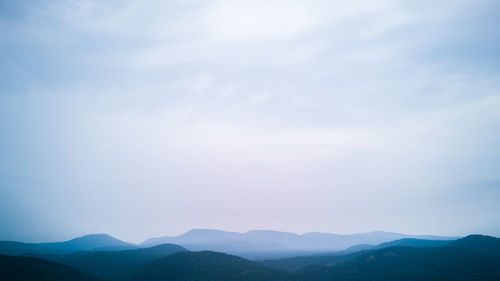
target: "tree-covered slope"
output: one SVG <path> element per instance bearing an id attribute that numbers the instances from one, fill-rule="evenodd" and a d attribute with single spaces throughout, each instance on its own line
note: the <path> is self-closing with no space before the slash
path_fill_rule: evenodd
<path id="1" fill-rule="evenodd" d="M 45 260 L 37 258 L 0 255 L 0 280 L 11 281 L 92 281 L 98 281 L 98 279 L 86 273 L 77 270 L 68 266 Z"/>
<path id="2" fill-rule="evenodd" d="M 382 280 L 388 281 L 393 280 L 421 281 L 426 280 L 432 281 L 447 280 L 500 280 L 500 258 L 498 257 L 475 252 L 461 248 L 449 247 L 427 248 L 403 247 L 391 247 L 378 250 L 370 251 L 352 259 L 330 267 L 326 266 L 313 266 L 304 268 L 299 271 L 299 275 L 316 280 L 334 280 L 338 281 L 345 280 L 369 280 L 373 281 Z"/>
<path id="3" fill-rule="evenodd" d="M 287 273 L 277 271 L 239 257 L 221 253 L 206 251 L 200 252 L 182 252 L 160 258 L 145 264 L 139 269 L 130 275 L 126 280 L 133 281 L 137 280 L 152 281 L 166 280 L 173 281 L 232 281 L 236 280 L 241 281 L 288 281 L 299 280 L 294 275 Z"/>
<path id="4" fill-rule="evenodd" d="M 301 256 L 286 258 L 257 261 L 261 264 L 274 269 L 284 271 L 288 271 L 292 272 L 311 265 L 320 265 L 331 266 L 340 262 L 345 261 L 362 254 L 363 251 L 347 254 L 325 255 Z"/>
<path id="5" fill-rule="evenodd" d="M 481 252 L 487 254 L 500 256 L 500 238 L 482 235 L 470 235 L 452 242 L 447 246 L 454 247 L 458 247 L 468 249 L 475 252 Z"/>
<path id="6" fill-rule="evenodd" d="M 131 250 L 119 251 L 99 251 L 79 252 L 66 255 L 48 257 L 49 259 L 75 268 L 84 271 L 101 278 L 110 280 L 124 277 L 135 269 L 144 262 L 179 252 L 187 251 L 186 249 L 180 246 L 172 244 L 162 244 L 155 247 Z"/>
<path id="7" fill-rule="evenodd" d="M 371 245 L 359 245 L 359 247 L 354 246 L 344 251 L 328 254 L 319 254 L 307 256 L 300 256 L 294 257 L 259 261 L 259 263 L 278 270 L 289 271 L 295 271 L 307 266 L 316 265 L 332 266 L 340 262 L 346 261 L 362 254 L 370 250 L 381 249 L 394 246 L 425 247 L 440 247 L 448 244 L 454 240 L 431 240 L 425 239 L 405 238 L 379 244 L 375 246 Z M 355 251 L 356 247 L 360 250 Z"/>

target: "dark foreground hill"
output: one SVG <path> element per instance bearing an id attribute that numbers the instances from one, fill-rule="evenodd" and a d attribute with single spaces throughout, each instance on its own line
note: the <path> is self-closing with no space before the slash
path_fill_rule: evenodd
<path id="1" fill-rule="evenodd" d="M 373 249 L 380 249 L 397 246 L 414 247 L 422 248 L 433 247 L 438 247 L 445 246 L 456 240 L 433 240 L 423 239 L 407 238 L 403 238 L 405 239 L 401 239 L 393 241 L 382 243 L 378 245 L 373 247 Z"/>
<path id="2" fill-rule="evenodd" d="M 346 261 L 364 253 L 364 251 L 354 252 L 356 253 L 344 254 L 321 255 L 307 256 L 301 256 L 286 258 L 257 261 L 259 263 L 266 266 L 277 270 L 284 271 L 293 272 L 295 271 L 311 265 L 317 265 L 332 266 L 340 262 Z"/>
<path id="3" fill-rule="evenodd" d="M 24 257 L 0 255 L 0 280 L 11 281 L 69 281 L 67 280 L 76 281 L 97 281 L 100 280 L 88 274 L 67 266 L 40 259 L 31 257 Z"/>
<path id="4" fill-rule="evenodd" d="M 200 252 L 184 252 L 178 253 L 154 260 L 145 264 L 139 269 L 129 276 L 126 280 L 131 281 L 141 280 L 148 281 L 158 281 L 162 280 L 177 281 L 232 281 L 236 280 L 241 281 L 291 281 L 300 280 L 295 276 L 288 273 L 276 271 L 258 264 L 239 257 L 221 253 L 206 251 Z"/>
<path id="5" fill-rule="evenodd" d="M 119 240 L 107 234 L 91 234 L 93 235 L 88 235 L 61 242 L 41 243 L 26 243 L 11 241 L 0 241 L 0 254 L 13 255 L 28 254 L 65 254 L 79 251 L 100 250 L 122 250 L 134 248 L 138 248 L 136 245 Z"/>
<path id="6" fill-rule="evenodd" d="M 326 253 L 307 256 L 299 256 L 287 258 L 263 260 L 258 262 L 259 263 L 278 270 L 289 271 L 295 271 L 310 265 L 317 265 L 332 266 L 340 262 L 344 262 L 371 250 L 381 249 L 394 246 L 423 247 L 439 247 L 447 245 L 455 240 L 431 240 L 425 239 L 405 238 L 388 242 L 382 243 L 378 245 L 368 245 L 364 244 L 352 247 L 340 252 Z M 354 249 L 360 249 L 357 251 Z"/>
<path id="7" fill-rule="evenodd" d="M 456 247 L 468 249 L 477 252 L 481 252 L 487 254 L 500 256 L 500 239 L 494 237 L 482 235 L 476 235 L 470 235 L 461 239 L 451 242 L 448 246 L 452 247 Z"/>
<path id="8" fill-rule="evenodd" d="M 405 280 L 409 281 L 424 280 L 434 281 L 447 280 L 500 280 L 500 257 L 463 248 L 443 246 L 431 248 L 399 247 L 392 247 L 367 252 L 352 259 L 332 266 L 317 265 L 306 267 L 297 272 L 302 276 L 315 280 L 356 281 L 369 280 L 376 281 Z"/>
<path id="9" fill-rule="evenodd" d="M 56 256 L 48 256 L 47 259 L 70 266 L 98 277 L 109 280 L 122 278 L 136 269 L 140 265 L 145 262 L 175 253 L 179 252 L 188 251 L 181 246 L 170 244 L 165 244 L 149 248 L 120 251 L 99 251 L 79 252 L 66 255 Z"/>

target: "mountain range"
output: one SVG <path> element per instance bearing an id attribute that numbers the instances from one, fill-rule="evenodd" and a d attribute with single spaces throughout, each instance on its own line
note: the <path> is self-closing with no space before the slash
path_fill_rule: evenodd
<path id="1" fill-rule="evenodd" d="M 294 233 L 266 230 L 255 230 L 242 233 L 208 229 L 194 229 L 178 236 L 167 236 L 148 239 L 138 245 L 117 239 L 107 234 L 95 234 L 79 237 L 68 241 L 45 243 L 26 243 L 11 241 L 0 241 L 0 254 L 14 255 L 27 254 L 31 256 L 53 254 L 60 255 L 83 251 L 116 251 L 150 247 L 163 244 L 174 244 L 179 245 L 191 251 L 214 251 L 237 255 L 251 259 L 275 258 L 336 252 L 344 250 L 349 247 L 364 247 L 368 248 L 381 243 L 407 238 L 434 240 L 449 240 L 456 239 L 456 237 L 449 237 L 426 235 L 410 235 L 378 231 L 366 233 L 350 234 L 345 235 L 339 234 L 311 232 L 299 235 Z"/>
<path id="2" fill-rule="evenodd" d="M 411 235 L 379 231 L 365 233 L 349 234 L 341 234 L 310 232 L 299 235 L 294 233 L 266 230 L 254 230 L 242 233 L 208 229 L 194 229 L 178 236 L 167 236 L 148 239 L 141 243 L 140 246 L 145 247 L 168 243 L 178 244 L 190 250 L 197 251 L 204 250 L 219 251 L 248 257 L 252 257 L 252 253 L 274 253 L 276 256 L 302 254 L 306 253 L 339 251 L 360 244 L 369 244 L 376 245 L 382 243 L 404 238 L 409 238 L 433 240 L 450 240 L 457 239 L 457 237 L 450 237 L 426 235 Z"/>
<path id="3" fill-rule="evenodd" d="M 440 240 L 402 239 L 376 245 L 371 249 L 352 252 L 335 252 L 330 255 L 321 254 L 268 261 L 252 261 L 233 255 L 209 251 L 189 251 L 179 245 L 167 244 L 130 250 L 96 250 L 95 245 L 87 245 L 92 250 L 63 254 L 47 254 L 33 253 L 39 257 L 0 255 L 0 280 L 18 281 L 25 280 L 37 281 L 44 280 L 133 281 L 140 280 L 201 281 L 230 280 L 265 281 L 278 280 L 285 281 L 390 280 L 460 280 L 464 281 L 481 280 L 500 280 L 500 238 L 478 235 L 471 235 L 463 238 L 451 241 Z"/>

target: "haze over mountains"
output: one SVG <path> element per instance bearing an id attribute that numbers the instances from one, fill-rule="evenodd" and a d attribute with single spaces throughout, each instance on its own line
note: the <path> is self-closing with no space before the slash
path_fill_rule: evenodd
<path id="1" fill-rule="evenodd" d="M 0 241 L 0 253 L 11 255 L 28 254 L 37 256 L 54 254 L 59 255 L 82 251 L 116 251 L 150 247 L 165 244 L 175 244 L 192 251 L 200 251 L 204 250 L 222 252 L 236 255 L 251 259 L 264 259 L 297 256 L 302 255 L 343 251 L 351 252 L 364 249 L 370 249 L 381 243 L 402 239 L 423 239 L 430 241 L 457 239 L 453 237 L 426 235 L 410 235 L 379 231 L 344 235 L 340 234 L 310 232 L 301 235 L 293 233 L 268 230 L 254 230 L 243 233 L 223 231 L 212 229 L 194 229 L 178 236 L 169 236 L 147 239 L 139 245 L 122 241 L 106 234 L 97 234 L 89 235 L 62 242 L 40 243 L 24 243 L 12 241 Z"/>
<path id="2" fill-rule="evenodd" d="M 451 237 L 427 235 L 414 235 L 377 231 L 366 233 L 349 234 L 345 235 L 340 234 L 311 232 L 300 235 L 295 233 L 267 230 L 254 230 L 243 233 L 223 231 L 212 229 L 194 229 L 178 236 L 169 236 L 147 239 L 139 245 L 119 240 L 107 234 L 96 234 L 88 235 L 61 242 L 39 243 L 25 243 L 13 241 L 0 241 L 0 253 L 11 255 L 28 254 L 66 254 L 81 251 L 96 251 L 103 250 L 110 251 L 127 250 L 144 247 L 150 247 L 163 244 L 176 244 L 192 251 L 199 251 L 203 250 L 218 251 L 250 257 L 256 254 L 272 253 L 274 257 L 287 256 L 306 253 L 328 252 L 345 250 L 351 247 L 356 247 L 348 251 L 370 248 L 381 243 L 406 238 L 433 240 L 451 240 L 457 237 Z"/>
<path id="3" fill-rule="evenodd" d="M 280 259 L 253 261 L 225 253 L 210 251 L 190 251 L 178 245 L 172 244 L 163 244 L 145 248 L 121 241 L 110 236 L 101 234 L 85 236 L 64 242 L 48 243 L 53 247 L 47 247 L 47 243 L 35 244 L 21 243 L 23 249 L 14 249 L 5 246 L 19 246 L 17 242 L 3 241 L 0 256 L 0 280 L 21 281 L 87 280 L 132 281 L 146 280 L 155 281 L 165 280 L 176 281 L 219 281 L 223 280 L 270 281 L 280 280 L 284 281 L 391 280 L 500 280 L 500 239 L 488 236 L 472 235 L 454 240 L 440 240 L 405 238 L 370 246 L 364 244 L 335 252 L 320 251 L 314 254 Z M 186 233 L 182 238 L 209 241 L 217 236 L 219 243 L 224 232 L 209 230 L 197 230 Z M 273 232 L 268 237 L 269 232 L 250 232 L 251 237 L 266 238 L 260 247 L 264 247 L 270 237 L 296 237 L 289 233 Z M 374 237 L 367 234 L 354 234 L 356 238 L 376 239 L 399 234 L 374 232 Z M 22 250 L 29 250 L 19 256 L 11 253 Z M 130 250 L 119 250 L 118 247 L 138 247 Z M 248 235 L 228 233 L 234 238 Z M 10 255 L 4 255 L 6 251 L 10 251 Z M 424 237 L 437 238 L 433 235 Z M 355 248 L 366 248 L 359 251 Z"/>
<path id="4" fill-rule="evenodd" d="M 314 252 L 339 251 L 355 245 L 364 244 L 376 245 L 381 243 L 404 238 L 415 238 L 433 240 L 447 240 L 456 239 L 456 237 L 450 237 L 427 235 L 409 235 L 389 232 L 377 231 L 366 233 L 348 234 L 344 235 L 340 234 L 311 232 L 299 235 L 294 233 L 266 230 L 254 230 L 243 233 L 225 231 L 209 229 L 194 229 L 178 236 L 167 236 L 149 239 L 140 244 L 144 247 L 167 243 L 172 243 L 181 245 L 190 250 L 206 250 L 221 251 L 236 254 L 258 252 L 280 252 L 295 251 Z"/>

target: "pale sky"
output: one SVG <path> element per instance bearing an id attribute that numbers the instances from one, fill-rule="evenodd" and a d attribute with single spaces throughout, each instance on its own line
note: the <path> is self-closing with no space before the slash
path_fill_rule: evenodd
<path id="1" fill-rule="evenodd" d="M 270 229 L 302 233 L 311 231 L 347 233 L 381 230 L 415 234 L 458 235 L 478 233 L 500 236 L 500 14 L 499 0 L 387 1 L 310 1 L 90 1 L 0 1 L 0 240 L 41 241 L 63 240 L 90 233 L 107 233 L 135 243 L 150 237 L 180 234 L 192 228 L 214 228 L 233 231 Z"/>

